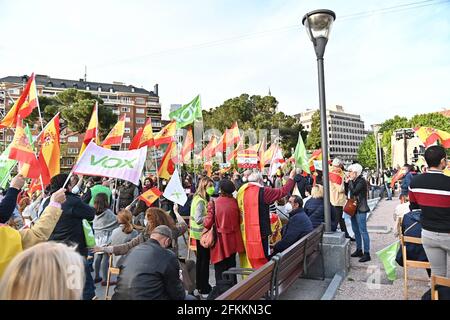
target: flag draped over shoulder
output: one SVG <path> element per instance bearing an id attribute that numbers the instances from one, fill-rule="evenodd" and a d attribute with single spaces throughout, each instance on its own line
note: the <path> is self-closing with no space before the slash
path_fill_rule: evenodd
<path id="1" fill-rule="evenodd" d="M 49 123 L 44 130 L 40 137 L 40 141 L 41 149 L 39 155 L 39 161 L 42 171 L 42 181 L 44 185 L 50 184 L 50 179 L 60 173 L 60 137 L 59 114 L 57 114 Z"/>
<path id="2" fill-rule="evenodd" d="M 311 173 L 310 166 L 308 163 L 308 158 L 305 146 L 300 132 L 299 131 L 298 141 L 293 156 L 295 160 L 296 166 L 300 168 L 304 171 L 310 174 Z"/>
<path id="3" fill-rule="evenodd" d="M 164 192 L 163 196 L 167 199 L 181 206 L 184 206 L 187 200 L 187 196 L 182 185 L 180 178 L 179 173 L 177 169 L 175 169 L 171 178 L 164 191 Z"/>
<path id="4" fill-rule="evenodd" d="M 19 118 L 24 119 L 29 116 L 35 107 L 38 106 L 38 97 L 34 72 L 28 80 L 26 85 L 21 95 L 14 104 L 0 123 L 0 128 L 11 127 L 15 127 L 17 123 Z"/>
<path id="5" fill-rule="evenodd" d="M 125 151 L 116 151 L 100 147 L 93 142 L 90 142 L 85 151 L 73 168 L 73 173 L 78 174 L 116 178 L 129 181 L 138 186 L 147 154 L 147 147 L 141 148 L 137 150 Z"/>
<path id="6" fill-rule="evenodd" d="M 94 106 L 93 110 L 83 142 L 80 152 L 79 157 L 81 157 L 83 153 L 91 141 L 95 140 L 94 141 L 97 145 L 99 144 L 98 131 L 98 102 L 96 102 Z"/>
<path id="7" fill-rule="evenodd" d="M 154 144 L 155 146 L 159 146 L 163 144 L 168 144 L 174 141 L 175 141 L 176 127 L 176 123 L 175 121 L 171 121 L 170 123 L 163 128 L 162 128 L 160 132 L 156 133 L 154 136 Z"/>
<path id="8" fill-rule="evenodd" d="M 158 171 L 159 177 L 168 180 L 172 175 L 175 169 L 175 164 L 173 160 L 173 159 L 176 155 L 176 145 L 173 141 L 172 144 L 171 142 L 167 148 L 167 149 L 162 158 L 161 164 Z"/>
<path id="9" fill-rule="evenodd" d="M 196 120 L 202 119 L 202 112 L 200 95 L 197 95 L 192 101 L 178 109 L 178 110 L 174 111 L 169 114 L 169 118 L 176 121 L 176 129 L 182 128 L 192 123 Z"/>
<path id="10" fill-rule="evenodd" d="M 138 199 L 139 199 L 143 201 L 148 205 L 146 206 L 151 206 L 162 194 L 162 192 L 156 187 L 154 187 L 141 194 Z"/>
<path id="11" fill-rule="evenodd" d="M 9 159 L 17 160 L 19 163 L 19 173 L 25 177 L 32 178 L 37 178 L 40 176 L 41 172 L 40 166 L 38 161 L 23 127 L 22 120 L 18 119 L 15 134 L 10 148 Z"/>
<path id="12" fill-rule="evenodd" d="M 189 128 L 185 138 L 181 152 L 181 159 L 182 163 L 186 164 L 190 162 L 191 158 L 191 153 L 194 148 L 194 146 L 193 133 L 192 128 Z"/>
<path id="13" fill-rule="evenodd" d="M 122 115 L 116 124 L 111 130 L 108 135 L 105 139 L 102 144 L 103 147 L 109 147 L 109 148 L 113 145 L 121 145 L 123 138 L 125 127 L 125 115 Z"/>
<path id="14" fill-rule="evenodd" d="M 450 148 L 450 133 L 449 133 L 445 131 L 429 127 L 420 127 L 414 129 L 416 133 L 419 138 L 424 144 L 426 148 L 431 145 L 435 143 L 436 141 L 440 141 L 443 147 L 446 148 Z"/>

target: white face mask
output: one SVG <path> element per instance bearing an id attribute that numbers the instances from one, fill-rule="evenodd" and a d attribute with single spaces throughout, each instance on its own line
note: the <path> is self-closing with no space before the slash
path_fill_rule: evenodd
<path id="1" fill-rule="evenodd" d="M 148 221 L 145 217 L 144 222 L 144 226 L 147 226 L 148 225 Z"/>
<path id="2" fill-rule="evenodd" d="M 77 194 L 80 193 L 80 190 L 78 186 L 74 186 L 76 187 L 73 187 L 72 192 L 73 194 Z"/>
<path id="3" fill-rule="evenodd" d="M 168 183 L 166 181 L 162 181 L 162 185 L 166 185 Z"/>
<path id="4" fill-rule="evenodd" d="M 243 182 L 247 182 L 247 177 L 243 177 L 242 180 Z"/>
<path id="5" fill-rule="evenodd" d="M 288 202 L 285 206 L 285 208 L 288 212 L 291 211 L 292 211 L 292 205 L 289 203 Z"/>

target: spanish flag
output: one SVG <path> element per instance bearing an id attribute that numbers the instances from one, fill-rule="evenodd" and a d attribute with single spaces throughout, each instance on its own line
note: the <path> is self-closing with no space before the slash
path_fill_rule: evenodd
<path id="1" fill-rule="evenodd" d="M 28 117 L 36 106 L 38 106 L 38 97 L 34 72 L 30 77 L 20 97 L 16 101 L 4 118 L 0 123 L 0 128 L 11 127 L 15 127 L 18 121 L 18 115 L 22 119 Z"/>
<path id="2" fill-rule="evenodd" d="M 148 205 L 146 206 L 151 206 L 162 194 L 162 193 L 158 188 L 154 187 L 153 187 L 139 196 L 139 199 L 143 201 Z"/>
<path id="3" fill-rule="evenodd" d="M 310 172 L 316 171 L 316 169 L 314 165 L 314 161 L 322 160 L 322 150 L 320 149 L 316 150 L 315 150 L 308 161 L 310 168 Z"/>
<path id="4" fill-rule="evenodd" d="M 139 148 L 140 143 L 143 132 L 144 127 L 140 127 L 142 128 L 139 128 L 136 134 L 132 140 L 129 147 L 129 150 L 134 150 Z"/>
<path id="5" fill-rule="evenodd" d="M 190 163 L 191 157 L 191 153 L 194 147 L 193 132 L 191 127 L 188 131 L 184 141 L 183 146 L 181 151 L 181 155 L 182 163 L 186 164 L 189 163 Z"/>
<path id="6" fill-rule="evenodd" d="M 237 143 L 241 140 L 240 132 L 239 130 L 237 120 L 229 130 L 228 129 L 229 140 L 228 142 L 233 145 Z"/>
<path id="7" fill-rule="evenodd" d="M 229 163 L 233 160 L 237 158 L 237 154 L 243 150 L 243 140 L 239 140 L 238 144 L 234 150 L 230 153 L 227 156 L 226 161 Z"/>
<path id="8" fill-rule="evenodd" d="M 215 152 L 217 145 L 217 140 L 215 136 L 213 136 L 210 141 L 207 145 L 202 151 L 201 153 L 203 160 L 204 158 L 207 162 L 208 161 L 215 156 Z"/>
<path id="9" fill-rule="evenodd" d="M 107 137 L 105 139 L 102 144 L 103 147 L 107 148 L 111 148 L 112 145 L 121 145 L 123 138 L 125 127 L 125 115 L 122 115 L 116 124 L 109 133 Z"/>
<path id="10" fill-rule="evenodd" d="M 42 173 L 42 181 L 44 185 L 50 184 L 50 179 L 60 173 L 60 137 L 59 114 L 57 114 L 49 123 L 44 130 L 40 137 L 41 149 L 39 155 L 39 162 L 41 167 Z"/>
<path id="11" fill-rule="evenodd" d="M 144 126 L 145 127 L 140 128 L 133 139 L 129 147 L 129 150 L 133 150 L 141 148 L 145 146 L 151 147 L 155 145 L 153 131 L 151 123 L 151 118 L 149 118 L 146 122 Z"/>
<path id="12" fill-rule="evenodd" d="M 159 146 L 163 144 L 168 144 L 174 141 L 175 140 L 176 128 L 176 121 L 174 120 L 167 125 L 159 132 L 155 134 L 154 138 L 154 142 L 155 146 Z"/>
<path id="13" fill-rule="evenodd" d="M 19 174 L 32 179 L 37 179 L 41 174 L 41 169 L 38 161 L 23 127 L 22 121 L 19 115 L 19 120 L 17 121 L 15 134 L 10 148 L 9 159 L 17 160 L 19 163 Z"/>
<path id="14" fill-rule="evenodd" d="M 264 265 L 267 261 L 264 252 L 260 230 L 259 211 L 259 193 L 260 187 L 251 183 L 247 183 L 240 188 L 238 192 L 237 198 L 239 209 L 241 213 L 241 231 L 245 249 L 245 253 L 240 253 L 240 266 L 243 268 L 253 268 L 257 269 Z"/>
<path id="15" fill-rule="evenodd" d="M 80 158 L 86 148 L 91 141 L 95 139 L 95 143 L 99 146 L 98 127 L 98 102 L 96 102 L 94 106 L 90 121 L 84 138 L 79 157 Z"/>
<path id="16" fill-rule="evenodd" d="M 226 150 L 228 138 L 227 140 L 228 130 L 227 128 L 220 138 L 218 142 L 214 151 L 216 153 L 220 152 L 222 153 Z"/>
<path id="17" fill-rule="evenodd" d="M 403 167 L 399 170 L 398 170 L 396 174 L 392 177 L 391 184 L 391 188 L 394 188 L 396 182 L 404 177 L 407 173 L 407 168 Z"/>
<path id="18" fill-rule="evenodd" d="M 30 199 L 34 193 L 39 190 L 42 190 L 42 185 L 38 179 L 33 179 L 30 184 L 27 193 L 29 195 Z"/>
<path id="19" fill-rule="evenodd" d="M 420 127 L 414 129 L 416 133 L 419 138 L 424 144 L 426 148 L 431 145 L 435 143 L 436 141 L 440 141 L 443 147 L 446 148 L 450 148 L 450 133 L 444 131 L 429 127 Z"/>
<path id="20" fill-rule="evenodd" d="M 163 156 L 160 167 L 158 171 L 159 177 L 164 179 L 169 180 L 173 173 L 175 169 L 175 165 L 173 159 L 175 155 L 176 157 L 176 144 L 173 142 L 169 144 L 165 153 Z"/>

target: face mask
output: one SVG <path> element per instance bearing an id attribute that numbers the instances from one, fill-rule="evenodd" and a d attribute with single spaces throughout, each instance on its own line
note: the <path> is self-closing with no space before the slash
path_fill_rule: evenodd
<path id="1" fill-rule="evenodd" d="M 211 196 L 215 193 L 215 189 L 214 187 L 210 187 L 206 189 L 207 194 L 210 196 Z"/>
<path id="2" fill-rule="evenodd" d="M 80 190 L 78 186 L 76 186 L 72 189 L 72 193 L 77 194 L 81 191 Z"/>
<path id="3" fill-rule="evenodd" d="M 144 226 L 147 226 L 148 225 L 148 221 L 145 217 L 144 222 Z"/>
<path id="4" fill-rule="evenodd" d="M 247 177 L 243 177 L 242 180 L 243 182 L 247 182 Z"/>
<path id="5" fill-rule="evenodd" d="M 168 183 L 166 181 L 162 181 L 162 185 L 166 185 Z"/>
<path id="6" fill-rule="evenodd" d="M 289 203 L 288 202 L 285 206 L 285 208 L 288 212 L 291 211 L 292 211 L 292 205 Z"/>
<path id="7" fill-rule="evenodd" d="M 263 183 L 267 183 L 267 179 L 262 180 L 265 182 Z"/>

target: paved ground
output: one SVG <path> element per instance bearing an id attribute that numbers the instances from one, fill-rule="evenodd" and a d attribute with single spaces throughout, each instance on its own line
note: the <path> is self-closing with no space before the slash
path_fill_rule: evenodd
<path id="1" fill-rule="evenodd" d="M 393 213 L 396 206 L 401 202 L 395 197 L 393 201 L 382 200 L 370 216 L 368 221 L 369 233 L 371 241 L 371 253 L 372 261 L 365 263 L 359 263 L 357 258 L 351 258 L 351 268 L 347 277 L 341 285 L 335 298 L 337 300 L 400 300 L 404 299 L 403 288 L 403 267 L 397 266 L 397 279 L 393 283 L 387 279 L 382 263 L 377 257 L 376 252 L 390 244 L 396 240 L 393 233 L 394 222 L 393 217 Z M 423 293 L 428 290 L 428 277 L 425 270 L 413 270 L 409 270 L 409 275 L 426 280 L 427 281 L 419 281 L 409 280 L 409 288 L 410 294 L 409 299 L 419 300 Z M 375 232 L 375 230 L 384 228 L 390 229 L 387 233 Z M 352 243 L 352 252 L 356 249 L 354 241 Z"/>

